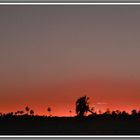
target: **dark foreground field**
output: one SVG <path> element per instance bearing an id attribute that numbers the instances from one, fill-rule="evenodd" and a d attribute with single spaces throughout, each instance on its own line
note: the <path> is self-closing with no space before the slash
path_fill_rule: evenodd
<path id="1" fill-rule="evenodd" d="M 125 118 L 108 118 L 110 117 L 104 118 L 98 117 L 86 118 L 66 117 L 30 117 L 26 116 L 28 117 L 6 117 L 0 118 L 0 135 L 139 135 L 140 133 L 140 118 L 131 118 L 133 117 Z"/>

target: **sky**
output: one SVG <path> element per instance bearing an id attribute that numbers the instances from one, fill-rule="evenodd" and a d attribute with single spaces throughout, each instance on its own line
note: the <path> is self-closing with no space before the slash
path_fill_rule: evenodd
<path id="1" fill-rule="evenodd" d="M 140 27 L 140 6 L 89 6 L 27 6 L 0 6 L 0 112 L 8 112 L 20 110 L 25 110 L 25 107 L 28 106 L 35 111 L 35 114 L 44 115 L 48 115 L 47 108 L 51 107 L 53 116 L 64 116 L 75 115 L 75 103 L 78 98 L 85 95 L 90 96 L 90 105 L 95 107 L 95 111 L 105 111 L 108 107 L 111 110 L 123 110 L 130 111 L 134 108 L 138 110 L 140 109 Z M 70 110 L 73 112 L 70 114 Z"/>

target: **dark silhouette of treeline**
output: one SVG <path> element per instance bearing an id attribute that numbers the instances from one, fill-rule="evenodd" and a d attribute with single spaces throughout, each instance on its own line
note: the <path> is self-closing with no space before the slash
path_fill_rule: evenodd
<path id="1" fill-rule="evenodd" d="M 131 113 L 129 113 L 125 111 L 120 111 L 118 110 L 114 111 L 110 111 L 108 108 L 105 112 L 101 113 L 97 113 L 96 110 L 94 113 L 94 110 L 91 114 L 84 116 L 77 116 L 79 115 L 71 116 L 66 116 L 69 117 L 83 118 L 100 117 L 109 117 L 113 118 L 118 117 L 116 118 L 123 117 L 129 118 L 132 117 L 130 118 L 136 117 L 134 118 L 139 117 L 140 117 L 140 111 L 138 111 L 135 109 L 132 110 Z M 20 111 L 5 113 L 0 113 L 0 118 L 9 117 L 17 117 L 15 118 L 19 117 L 21 118 L 22 116 L 22 118 L 26 117 L 30 118 L 28 117 L 32 118 L 31 117 L 33 118 L 34 117 L 58 117 L 60 116 L 52 116 L 51 114 L 47 115 L 34 115 L 34 111 L 32 110 L 30 111 L 28 112 L 30 113 L 23 112 L 25 111 Z"/>
<path id="2" fill-rule="evenodd" d="M 24 110 L 16 111 L 17 112 L 4 113 L 0 113 L 0 135 L 139 135 L 140 133 L 140 111 L 133 109 L 130 114 L 125 111 L 121 111 L 117 110 L 115 111 L 111 111 L 108 109 L 103 113 L 96 113 L 95 109 L 89 105 L 89 97 L 85 96 L 78 98 L 75 103 L 76 108 L 75 109 L 76 114 L 75 116 L 71 116 L 72 111 L 71 110 L 69 111 L 70 115 L 69 117 L 63 117 L 53 116 L 51 113 L 52 110 L 50 106 L 45 110 L 48 112 L 47 115 L 36 115 L 34 110 L 27 106 L 26 106 Z"/>
<path id="3" fill-rule="evenodd" d="M 86 116 L 86 115 L 89 111 L 91 114 L 87 116 L 90 117 L 96 116 L 99 117 L 140 117 L 140 110 L 138 111 L 135 109 L 132 110 L 130 115 L 129 113 L 125 111 L 121 111 L 117 110 L 115 111 L 111 111 L 108 109 L 103 113 L 102 114 L 99 110 L 99 113 L 96 112 L 94 107 L 90 107 L 89 104 L 89 97 L 85 96 L 82 97 L 81 96 L 78 100 L 77 98 L 76 105 L 76 111 L 77 117 L 81 118 Z"/>

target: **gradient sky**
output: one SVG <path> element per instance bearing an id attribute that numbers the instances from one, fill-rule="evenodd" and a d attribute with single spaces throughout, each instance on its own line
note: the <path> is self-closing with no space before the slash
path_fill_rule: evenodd
<path id="1" fill-rule="evenodd" d="M 69 110 L 72 110 L 72 114 L 75 114 L 75 102 L 78 97 L 85 95 L 90 96 L 90 104 L 95 106 L 97 110 L 107 110 L 105 108 L 125 110 L 129 111 L 134 108 L 140 109 L 140 17 L 140 6 L 0 6 L 0 111 L 3 112 L 15 111 L 24 109 L 27 105 L 31 108 L 33 108 L 36 114 L 48 114 L 47 107 L 52 107 L 52 115 L 70 115 Z"/>

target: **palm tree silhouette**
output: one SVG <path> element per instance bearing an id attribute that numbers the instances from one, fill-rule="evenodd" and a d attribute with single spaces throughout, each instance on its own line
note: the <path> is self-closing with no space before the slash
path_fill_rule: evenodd
<path id="1" fill-rule="evenodd" d="M 47 108 L 49 109 L 47 109 L 49 113 L 49 116 L 51 116 L 51 111 L 52 111 L 50 107 Z"/>
<path id="2" fill-rule="evenodd" d="M 25 108 L 25 109 L 28 115 L 30 109 L 27 105 Z"/>

